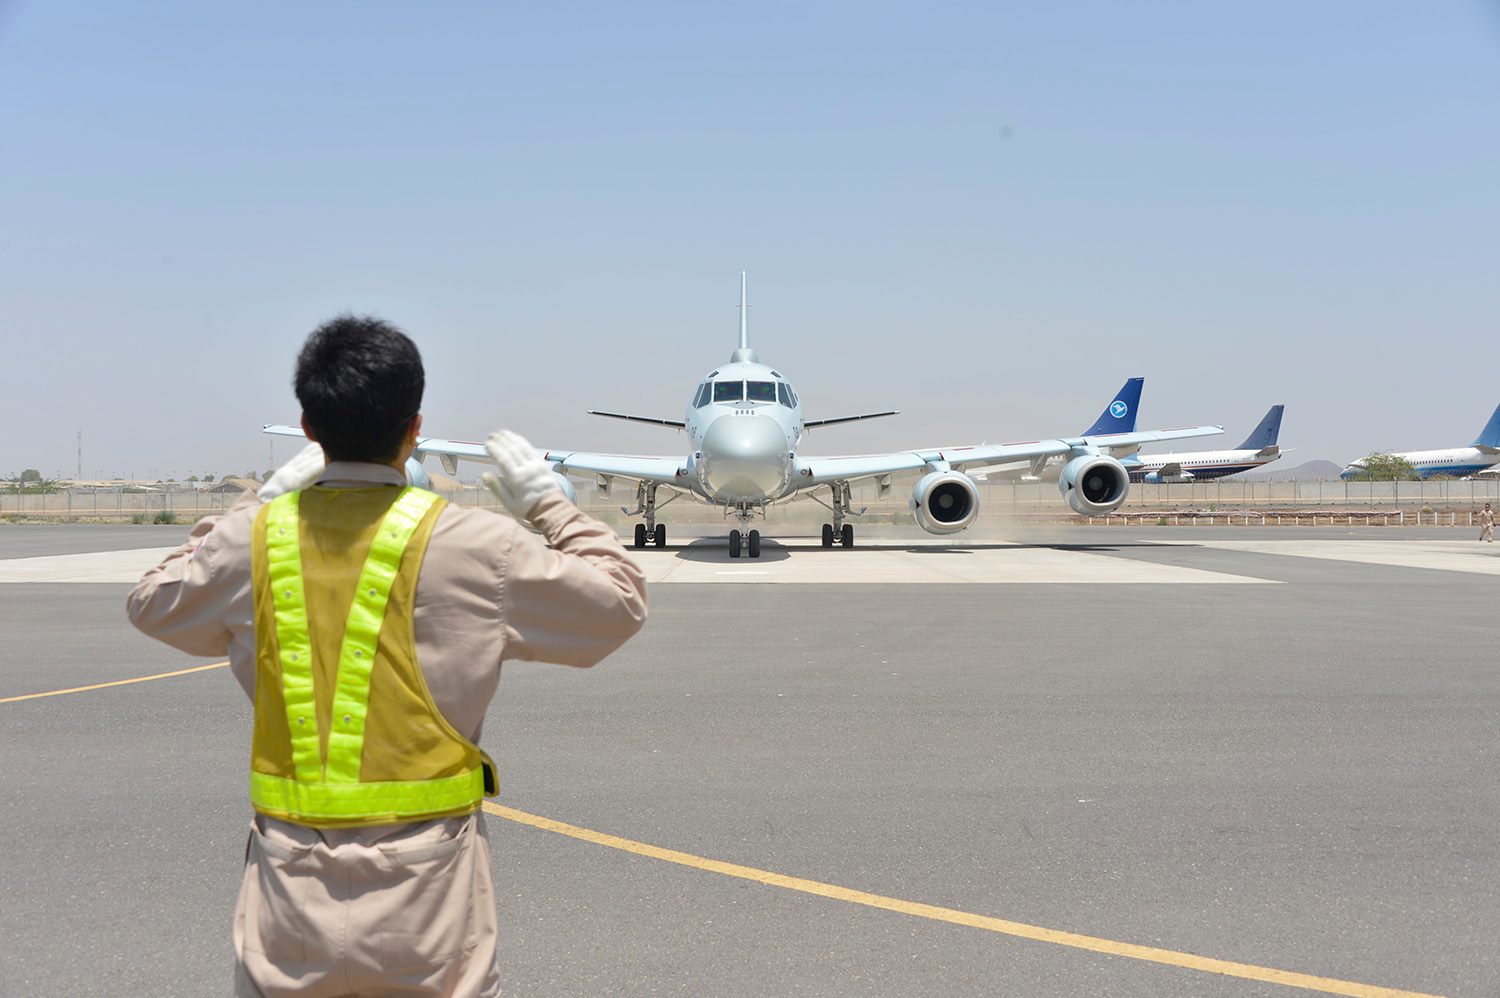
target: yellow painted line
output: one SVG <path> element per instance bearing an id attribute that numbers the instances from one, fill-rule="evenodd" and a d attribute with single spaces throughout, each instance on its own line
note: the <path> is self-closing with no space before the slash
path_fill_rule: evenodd
<path id="1" fill-rule="evenodd" d="M 1204 972 L 1356 998 L 1437 998 L 1432 995 L 1299 973 L 1068 932 L 870 893 L 672 850 L 569 824 L 487 801 L 482 805 L 486 812 L 508 820 L 575 839 L 687 867 L 836 900 L 1062 946 Z"/>
<path id="2" fill-rule="evenodd" d="M 168 678 L 227 667 L 230 663 L 225 661 L 152 675 L 51 691 L 0 698 L 0 704 L 65 695 Z"/>

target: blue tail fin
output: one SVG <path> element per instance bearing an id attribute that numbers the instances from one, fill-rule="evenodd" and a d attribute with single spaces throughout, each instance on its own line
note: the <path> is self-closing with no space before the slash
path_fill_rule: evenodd
<path id="1" fill-rule="evenodd" d="M 1144 379 L 1137 377 L 1128 380 L 1093 424 L 1080 435 L 1084 436 L 1133 432 L 1136 424 L 1137 409 Z"/>
<path id="2" fill-rule="evenodd" d="M 1500 406 L 1497 407 L 1478 437 L 1471 445 L 1475 447 L 1500 447 Z"/>
<path id="3" fill-rule="evenodd" d="M 1285 405 L 1278 404 L 1272 406 L 1257 426 L 1237 449 L 1243 450 L 1260 450 L 1277 444 Z"/>

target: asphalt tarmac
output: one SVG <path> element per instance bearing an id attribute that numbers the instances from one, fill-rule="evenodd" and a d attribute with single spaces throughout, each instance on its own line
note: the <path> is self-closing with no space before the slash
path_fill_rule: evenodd
<path id="1" fill-rule="evenodd" d="M 1500 994 L 1500 755 L 1495 614 L 1500 550 L 1480 549 L 1464 531 L 1052 528 L 989 555 L 998 581 L 1011 551 L 1033 578 L 1024 584 L 855 582 L 877 557 L 908 557 L 904 540 L 848 552 L 784 546 L 780 565 L 844 562 L 790 585 L 669 581 L 652 587 L 652 619 L 640 636 L 595 670 L 509 663 L 486 726 L 485 745 L 501 766 L 503 805 L 628 840 L 908 902 L 892 911 L 776 886 L 489 817 L 507 994 L 693 994 L 1287 995 L 1274 971 L 1377 987 L 1456 995 Z M 0 995 L 227 994 L 230 921 L 245 839 L 249 705 L 225 669 L 0 704 Z M 203 665 L 135 634 L 123 617 L 126 583 L 0 583 L 0 699 Z M 182 527 L 0 527 L 0 571 L 13 559 L 159 547 L 186 533 Z M 915 904 L 1168 951 L 1164 962 L 971 924 L 934 920 Z M 1210 972 L 1197 957 L 1248 964 L 1250 979 Z M 660 554 L 704 564 L 712 547 Z M 1113 582 L 1079 582 L 1099 563 Z M 1324 545 L 1313 558 L 1292 549 L 1305 541 Z"/>

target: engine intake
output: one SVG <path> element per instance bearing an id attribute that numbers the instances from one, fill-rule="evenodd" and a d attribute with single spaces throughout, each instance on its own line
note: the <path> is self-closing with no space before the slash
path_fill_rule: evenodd
<path id="1" fill-rule="evenodd" d="M 430 477 L 423 465 L 416 457 L 408 459 L 405 465 L 405 471 L 408 484 L 417 488 L 428 490 L 432 489 Z"/>
<path id="2" fill-rule="evenodd" d="M 553 476 L 561 490 L 571 503 L 577 506 L 577 496 L 576 489 L 570 479 L 566 476 L 554 471 Z"/>
<path id="3" fill-rule="evenodd" d="M 918 525 L 931 534 L 944 535 L 963 531 L 973 524 L 979 512 L 979 493 L 974 483 L 968 476 L 956 471 L 931 472 L 917 482 L 912 493 L 911 508 Z"/>
<path id="4" fill-rule="evenodd" d="M 1093 516 L 1108 514 L 1120 506 L 1128 495 L 1129 475 L 1123 465 L 1113 457 L 1099 454 L 1085 454 L 1072 459 L 1063 466 L 1058 483 L 1059 491 L 1076 514 Z"/>

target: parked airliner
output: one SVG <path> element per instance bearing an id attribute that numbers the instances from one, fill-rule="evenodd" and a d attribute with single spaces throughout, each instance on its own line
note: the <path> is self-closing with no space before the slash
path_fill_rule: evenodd
<path id="1" fill-rule="evenodd" d="M 1159 483 L 1177 483 L 1221 478 L 1262 467 L 1280 458 L 1282 452 L 1277 443 L 1285 405 L 1278 404 L 1272 406 L 1249 436 L 1236 449 L 1198 452 L 1138 455 L 1123 462 L 1134 482 Z"/>
<path id="2" fill-rule="evenodd" d="M 749 525 L 772 505 L 805 498 L 827 507 L 832 518 L 822 526 L 822 546 L 853 547 L 855 529 L 845 520 L 865 512 L 851 508 L 851 482 L 873 479 L 881 496 L 889 491 L 893 474 L 919 472 L 908 506 L 917 524 L 933 535 L 951 535 L 971 527 L 979 512 L 979 490 L 963 469 L 983 464 L 1063 457 L 1058 486 L 1062 499 L 1078 514 L 1101 515 L 1117 509 L 1128 493 L 1129 475 L 1117 456 L 1151 442 L 1221 434 L 1219 426 L 1077 436 L 993 445 L 983 444 L 850 456 L 812 457 L 798 452 L 805 429 L 895 414 L 892 410 L 838 418 L 804 419 L 802 400 L 782 372 L 761 362 L 747 340 L 745 280 L 742 272 L 739 342 L 728 363 L 712 369 L 694 388 L 683 420 L 599 413 L 684 430 L 689 440 L 688 453 L 668 456 L 632 456 L 547 448 L 541 455 L 554 466 L 560 486 L 576 501 L 569 474 L 594 475 L 599 489 L 608 494 L 615 479 L 635 485 L 636 505 L 621 511 L 643 518 L 634 529 L 635 546 L 666 546 L 666 526 L 657 519 L 664 506 L 684 496 L 721 508 L 739 524 L 729 535 L 729 557 L 759 557 L 762 536 Z M 481 443 L 420 437 L 407 473 L 415 484 L 427 479 L 419 459 L 438 454 L 447 473 L 456 475 L 458 458 L 488 460 Z M 302 437 L 299 426 L 265 426 L 266 433 Z"/>
<path id="3" fill-rule="evenodd" d="M 1435 476 L 1470 477 L 1479 474 L 1490 475 L 1496 473 L 1500 460 L 1500 406 L 1497 407 L 1477 438 L 1467 447 L 1419 451 L 1397 452 L 1389 455 L 1410 462 L 1419 477 L 1423 479 Z M 1350 463 L 1341 474 L 1342 479 L 1349 480 L 1359 475 L 1367 459 L 1361 458 Z"/>

